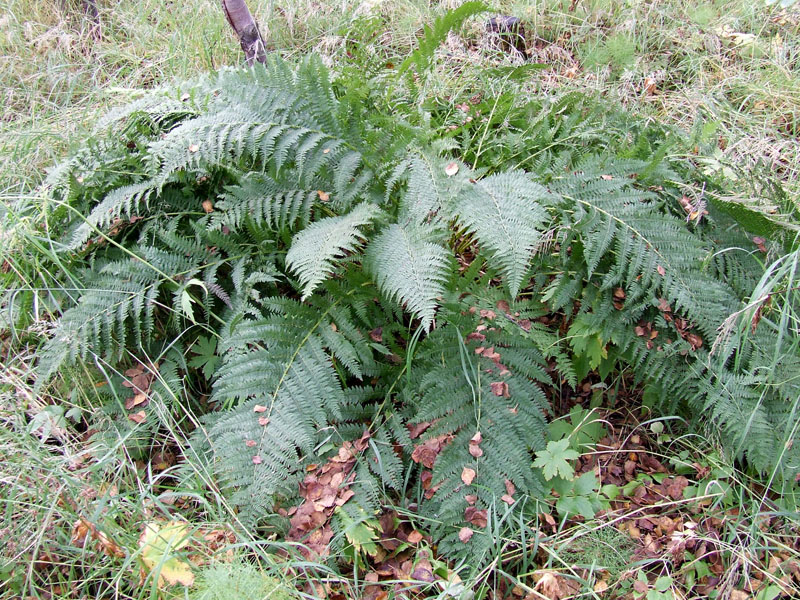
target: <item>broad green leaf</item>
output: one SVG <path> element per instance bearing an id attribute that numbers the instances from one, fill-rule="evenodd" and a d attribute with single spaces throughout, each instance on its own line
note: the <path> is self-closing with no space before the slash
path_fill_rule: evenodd
<path id="1" fill-rule="evenodd" d="M 569 448 L 569 439 L 563 440 L 548 442 L 546 449 L 536 453 L 536 458 L 534 462 L 534 466 L 542 468 L 545 479 L 549 480 L 556 476 L 560 476 L 567 480 L 573 476 L 573 468 L 568 461 L 579 458 L 579 453 Z"/>

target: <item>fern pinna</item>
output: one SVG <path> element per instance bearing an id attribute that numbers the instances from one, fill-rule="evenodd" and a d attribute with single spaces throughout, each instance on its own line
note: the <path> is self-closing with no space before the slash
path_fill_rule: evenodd
<path id="1" fill-rule="evenodd" d="M 276 58 L 251 70 L 227 70 L 173 90 L 153 94 L 108 118 L 97 139 L 50 175 L 50 203 L 62 231 L 65 260 L 94 267 L 73 307 L 67 308 L 40 353 L 40 385 L 70 359 L 98 357 L 113 364 L 165 348 L 189 348 L 202 335 L 218 338 L 213 378 L 185 363 L 182 370 L 210 389 L 212 410 L 195 433 L 191 460 L 204 462 L 250 526 L 274 522 L 281 509 L 295 502 L 305 468 L 348 439 L 370 439 L 355 468 L 354 498 L 333 514 L 337 531 L 374 516 L 384 504 L 414 493 L 444 553 L 482 560 L 490 538 L 482 533 L 494 517 L 508 510 L 529 511 L 548 489 L 532 464 L 532 453 L 544 447 L 548 392 L 555 376 L 574 386 L 592 369 L 605 376 L 629 364 L 651 399 L 699 409 L 725 425 L 724 433 L 745 430 L 763 437 L 781 419 L 797 423 L 786 388 L 777 393 L 757 375 L 761 359 L 752 339 L 727 344 L 723 359 L 709 355 L 718 326 L 741 307 L 757 264 L 748 252 L 724 252 L 725 247 L 752 248 L 752 243 L 715 213 L 687 222 L 678 200 L 680 175 L 658 153 L 617 158 L 601 140 L 578 153 L 552 154 L 571 133 L 543 126 L 531 139 L 516 137 L 516 148 L 551 159 L 517 162 L 529 168 L 485 171 L 477 155 L 471 169 L 436 142 L 434 125 L 387 117 L 404 106 L 375 96 L 340 93 L 318 58 L 310 57 L 295 68 Z M 783 438 L 768 448 L 736 447 L 762 471 L 777 463 L 788 482 L 797 464 L 796 427 L 782 428 Z M 571 326 L 568 340 L 546 327 L 556 312 Z M 513 136 L 499 125 L 493 140 Z M 568 101 L 551 108 L 558 116 L 570 106 Z"/>

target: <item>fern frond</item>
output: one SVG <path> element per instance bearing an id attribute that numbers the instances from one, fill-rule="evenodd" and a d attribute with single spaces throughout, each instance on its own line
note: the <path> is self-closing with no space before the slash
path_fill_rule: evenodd
<path id="1" fill-rule="evenodd" d="M 422 74 L 429 66 L 435 51 L 446 38 L 449 32 L 460 27 L 470 17 L 488 10 L 487 6 L 481 2 L 470 1 L 462 3 L 458 8 L 449 11 L 434 21 L 433 28 L 425 25 L 423 31 L 423 36 L 419 43 L 419 47 L 400 65 L 400 73 L 408 70 L 412 64 L 416 67 L 417 73 Z"/>
<path id="2" fill-rule="evenodd" d="M 410 226 L 390 225 L 379 234 L 367 247 L 365 263 L 369 272 L 373 275 L 380 290 L 389 297 L 402 303 L 415 317 L 420 319 L 423 329 L 429 330 L 432 326 L 438 301 L 444 292 L 444 283 L 447 279 L 451 261 L 449 252 L 443 247 L 435 242 L 436 237 L 432 228 L 423 226 L 415 227 Z"/>
<path id="3" fill-rule="evenodd" d="M 476 549 L 480 535 L 465 545 L 457 539 L 457 532 L 463 526 L 476 527 L 468 522 L 468 509 L 485 510 L 495 505 L 506 494 L 510 483 L 517 490 L 515 500 L 530 495 L 538 497 L 544 492 L 542 483 L 530 466 L 532 453 L 544 447 L 547 437 L 545 415 L 550 406 L 536 382 L 553 383 L 543 368 L 546 364 L 532 336 L 522 328 L 497 328 L 503 318 L 485 310 L 486 318 L 480 318 L 480 310 L 488 307 L 469 295 L 463 301 L 446 304 L 442 313 L 448 324 L 433 331 L 421 344 L 412 367 L 412 384 L 404 416 L 412 423 L 431 422 L 422 439 L 448 436 L 448 441 L 435 459 L 431 482 L 437 489 L 430 499 L 420 503 L 421 513 L 436 517 L 433 527 L 438 538 L 444 540 L 447 554 L 464 557 Z M 475 481 L 469 485 L 462 483 L 462 472 L 466 467 L 476 472 Z M 475 494 L 477 500 L 470 501 L 464 497 Z M 470 451 L 476 444 L 481 452 Z"/>
<path id="4" fill-rule="evenodd" d="M 334 271 L 335 261 L 356 250 L 364 235 L 359 228 L 370 224 L 381 212 L 374 205 L 362 203 L 345 215 L 341 216 L 324 218 L 312 224 L 296 235 L 286 256 L 286 266 L 298 276 L 303 289 L 302 294 L 303 300 L 312 294 L 314 289 Z"/>
<path id="5" fill-rule="evenodd" d="M 549 217 L 542 204 L 548 197 L 548 192 L 520 171 L 513 171 L 490 176 L 477 183 L 475 192 L 462 194 L 456 209 L 460 223 L 475 235 L 480 245 L 491 254 L 490 262 L 503 274 L 505 283 L 512 297 L 516 297 L 529 266 L 532 253 L 549 224 Z"/>

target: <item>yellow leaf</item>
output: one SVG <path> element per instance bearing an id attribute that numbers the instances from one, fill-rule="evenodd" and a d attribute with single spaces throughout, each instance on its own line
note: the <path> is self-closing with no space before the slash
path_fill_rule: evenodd
<path id="1" fill-rule="evenodd" d="M 140 538 L 141 556 L 143 563 L 148 569 L 158 576 L 158 586 L 181 584 L 185 586 L 191 586 L 194 581 L 194 575 L 189 564 L 177 558 L 173 554 L 188 544 L 189 536 L 187 524 L 179 521 L 171 521 L 163 525 L 157 521 L 146 524 L 145 529 Z"/>

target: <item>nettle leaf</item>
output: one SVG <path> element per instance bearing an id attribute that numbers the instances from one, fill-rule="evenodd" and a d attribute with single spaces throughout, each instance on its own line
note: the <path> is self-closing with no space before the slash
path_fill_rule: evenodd
<path id="1" fill-rule="evenodd" d="M 569 448 L 569 439 L 555 441 L 549 441 L 545 450 L 537 452 L 534 466 L 542 469 L 545 479 L 549 481 L 558 475 L 568 480 L 573 474 L 573 468 L 568 461 L 579 458 L 579 453 Z"/>
<path id="2" fill-rule="evenodd" d="M 324 281 L 334 270 L 335 262 L 358 248 L 363 238 L 363 234 L 359 228 L 370 224 L 380 213 L 380 209 L 371 204 L 361 203 L 346 215 L 324 218 L 312 224 L 294 236 L 291 246 L 286 256 L 286 266 L 297 275 L 303 288 L 302 299 L 307 299 L 318 285 Z"/>

